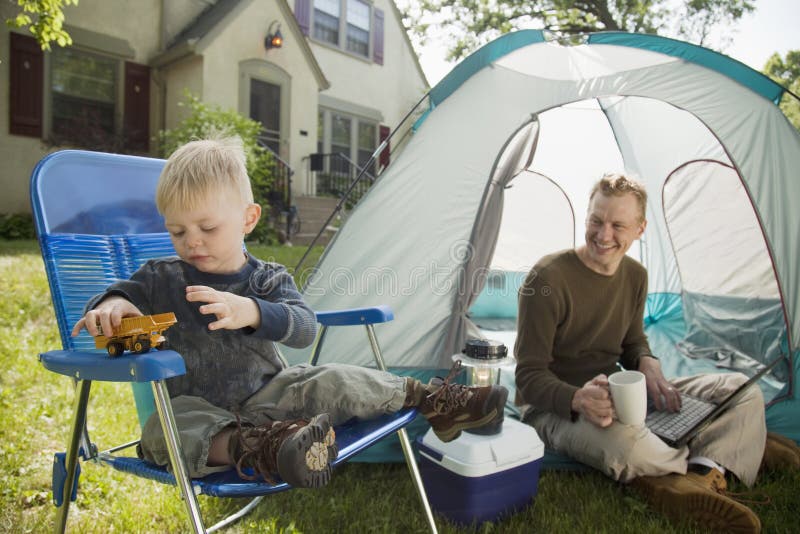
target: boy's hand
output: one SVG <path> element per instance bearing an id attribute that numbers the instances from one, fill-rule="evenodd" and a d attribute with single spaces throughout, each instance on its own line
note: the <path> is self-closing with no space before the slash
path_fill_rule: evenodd
<path id="1" fill-rule="evenodd" d="M 107 298 L 100 302 L 97 307 L 87 312 L 75 325 L 71 333 L 72 338 L 77 336 L 82 328 L 85 328 L 90 335 L 95 336 L 102 334 L 107 336 L 111 336 L 113 332 L 113 328 L 119 326 L 122 318 L 126 317 L 141 316 L 141 311 L 129 301 L 123 297 L 114 295 Z"/>
<path id="2" fill-rule="evenodd" d="M 260 311 L 257 305 L 252 299 L 227 292 L 218 291 L 206 286 L 186 286 L 186 299 L 190 302 L 203 302 L 208 303 L 200 306 L 199 311 L 204 314 L 214 314 L 218 319 L 208 325 L 209 330 L 226 329 L 237 329 L 246 327 L 259 328 L 261 319 Z"/>

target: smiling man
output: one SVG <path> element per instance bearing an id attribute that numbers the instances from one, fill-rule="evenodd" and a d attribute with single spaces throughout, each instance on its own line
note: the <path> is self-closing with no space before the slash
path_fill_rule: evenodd
<path id="1" fill-rule="evenodd" d="M 727 472 L 752 485 L 761 465 L 777 468 L 800 464 L 798 448 L 766 434 L 763 396 L 758 388 L 751 388 L 735 405 L 682 448 L 671 448 L 642 425 L 626 425 L 617 421 L 606 377 L 620 367 L 645 374 L 648 395 L 659 409 L 675 411 L 680 408 L 680 391 L 713 401 L 728 394 L 747 379 L 738 373 L 700 375 L 668 381 L 663 375 L 659 361 L 651 352 L 642 324 L 647 292 L 647 273 L 644 267 L 625 253 L 645 233 L 647 194 L 642 184 L 618 173 L 604 176 L 592 189 L 586 220 L 585 245 L 543 257 L 528 274 L 519 295 L 516 384 L 524 421 L 533 426 L 549 449 L 568 456 L 622 482 L 631 482 L 654 507 L 674 519 L 692 518 L 713 529 L 742 532 L 760 532 L 760 522 L 754 511 L 725 495 Z"/>

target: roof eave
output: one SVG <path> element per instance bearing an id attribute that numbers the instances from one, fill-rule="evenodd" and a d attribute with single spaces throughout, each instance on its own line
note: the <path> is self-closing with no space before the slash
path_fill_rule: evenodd
<path id="1" fill-rule="evenodd" d="M 197 47 L 198 39 L 189 39 L 153 57 L 150 61 L 150 66 L 157 68 L 161 68 L 168 66 L 189 56 L 197 55 Z"/>

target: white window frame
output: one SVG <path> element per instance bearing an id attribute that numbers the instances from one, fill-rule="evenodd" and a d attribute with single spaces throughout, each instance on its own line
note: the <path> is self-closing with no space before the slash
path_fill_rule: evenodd
<path id="1" fill-rule="evenodd" d="M 315 37 L 315 19 L 316 9 L 315 4 L 316 0 L 311 0 L 309 37 L 316 43 L 330 47 L 357 58 L 372 62 L 374 29 L 374 4 L 367 0 L 338 0 L 339 4 L 339 21 L 338 43 L 335 44 Z M 365 55 L 354 52 L 347 49 L 347 10 L 348 2 L 355 2 L 357 1 L 367 5 L 369 12 L 368 16 L 369 24 L 367 39 L 367 50 Z"/>
<path id="2" fill-rule="evenodd" d="M 71 45 L 69 51 L 109 60 L 115 62 L 115 78 L 113 126 L 114 135 L 121 134 L 123 126 L 125 80 L 125 58 L 76 45 Z M 53 54 L 44 54 L 43 95 L 43 116 L 42 131 L 44 139 L 51 139 L 53 134 L 54 111 L 53 98 L 54 94 L 53 87 Z M 59 146 L 82 146 L 79 139 L 67 139 Z"/>
<path id="3" fill-rule="evenodd" d="M 322 129 L 323 137 L 321 141 L 322 153 L 327 154 L 331 154 L 332 138 L 332 113 L 344 117 L 349 118 L 351 122 L 349 154 L 345 154 L 353 163 L 358 164 L 358 141 L 359 123 L 365 123 L 374 126 L 375 131 L 375 135 L 373 151 L 378 147 L 380 131 L 380 120 L 368 118 L 339 109 L 320 106 L 319 111 L 322 115 Z"/>

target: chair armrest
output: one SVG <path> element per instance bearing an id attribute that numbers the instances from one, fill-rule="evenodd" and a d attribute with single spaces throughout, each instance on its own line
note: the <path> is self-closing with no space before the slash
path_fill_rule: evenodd
<path id="1" fill-rule="evenodd" d="M 369 324 L 388 322 L 394 319 L 393 313 L 390 307 L 386 305 L 378 305 L 380 306 L 347 309 L 334 311 L 330 311 L 316 312 L 317 321 L 324 326 L 339 326 Z"/>
<path id="2" fill-rule="evenodd" d="M 113 358 L 104 353 L 81 351 L 55 350 L 39 354 L 39 360 L 45 368 L 50 371 L 82 380 L 91 380 L 115 382 L 147 382 L 165 379 L 185 374 L 186 370 L 182 355 L 172 350 L 154 350 L 141 354 L 127 353 Z"/>

